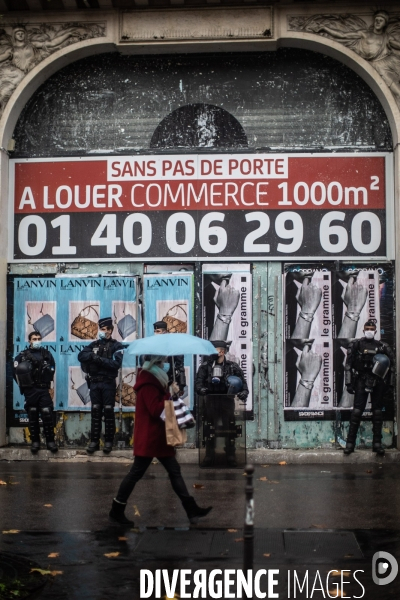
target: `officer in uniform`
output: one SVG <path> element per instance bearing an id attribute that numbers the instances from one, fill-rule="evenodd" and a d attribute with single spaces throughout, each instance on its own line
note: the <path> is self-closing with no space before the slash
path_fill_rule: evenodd
<path id="1" fill-rule="evenodd" d="M 40 450 L 40 443 L 39 410 L 42 420 L 47 449 L 55 453 L 59 450 L 55 443 L 54 434 L 53 403 L 49 391 L 55 372 L 55 362 L 51 352 L 41 346 L 42 338 L 38 332 L 31 332 L 28 337 L 29 347 L 17 355 L 14 361 L 14 378 L 20 388 L 21 393 L 25 396 L 25 409 L 28 415 L 30 436 L 32 441 L 31 451 L 34 455 Z"/>
<path id="2" fill-rule="evenodd" d="M 373 451 L 380 456 L 384 455 L 385 451 L 381 444 L 382 436 L 382 412 L 383 396 L 387 385 L 391 385 L 393 377 L 393 369 L 395 364 L 393 351 L 386 343 L 374 339 L 376 332 L 376 326 L 374 320 L 368 320 L 364 326 L 364 337 L 354 341 L 349 345 L 345 367 L 345 382 L 348 393 L 354 394 L 354 406 L 351 414 L 349 430 L 344 454 L 349 455 L 354 451 L 355 443 L 362 415 L 366 405 L 369 393 L 371 393 L 372 413 Z"/>
<path id="3" fill-rule="evenodd" d="M 209 394 L 236 395 L 243 403 L 247 398 L 249 392 L 242 369 L 234 362 L 227 360 L 225 356 L 231 343 L 221 340 L 210 341 L 215 346 L 217 354 L 209 356 L 200 366 L 196 376 L 195 387 L 197 394 L 205 397 Z M 228 433 L 225 438 L 225 450 L 228 466 L 233 467 L 237 466 L 235 455 L 235 441 L 236 437 L 234 407 L 234 398 L 230 397 L 223 399 L 214 399 L 210 397 L 205 399 L 205 420 L 212 421 L 215 427 L 220 417 L 223 427 Z M 201 466 L 211 466 L 215 459 L 215 437 L 206 441 L 206 455 Z"/>
<path id="4" fill-rule="evenodd" d="M 101 432 L 103 410 L 105 424 L 104 445 L 103 452 L 108 455 L 112 449 L 115 432 L 115 422 L 114 411 L 116 391 L 116 379 L 123 360 L 123 345 L 112 338 L 113 325 L 111 316 L 99 320 L 99 339 L 86 346 L 78 355 L 82 370 L 86 373 L 86 378 L 90 390 L 91 406 L 91 439 L 86 453 L 91 454 L 99 449 L 99 444 Z"/>
<path id="5" fill-rule="evenodd" d="M 168 384 L 170 385 L 174 382 L 176 382 L 179 388 L 179 395 L 183 395 L 186 384 L 186 379 L 184 365 L 184 355 L 178 355 L 180 356 L 168 357 L 168 361 L 170 365 L 169 370 L 167 374 L 169 378 Z M 168 333 L 167 328 L 167 323 L 163 321 L 156 321 L 153 325 L 155 335 L 164 334 Z"/>

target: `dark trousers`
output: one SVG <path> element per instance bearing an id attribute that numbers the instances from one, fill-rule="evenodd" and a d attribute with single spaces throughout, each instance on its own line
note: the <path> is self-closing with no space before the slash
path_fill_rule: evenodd
<path id="1" fill-rule="evenodd" d="M 122 503 L 126 503 L 137 482 L 142 478 L 153 459 L 152 457 L 147 457 L 135 456 L 133 464 L 129 472 L 125 477 L 122 482 L 117 493 L 116 500 Z M 158 457 L 159 462 L 161 463 L 168 473 L 171 483 L 173 489 L 182 502 L 191 497 L 182 476 L 180 466 L 175 457 Z"/>
<path id="2" fill-rule="evenodd" d="M 33 388 L 24 388 L 23 393 L 25 397 L 25 410 L 32 408 L 42 409 L 45 408 L 53 408 L 53 402 L 50 396 L 48 388 L 31 387 Z"/>
<path id="3" fill-rule="evenodd" d="M 354 404 L 353 409 L 357 409 L 361 411 L 361 414 L 365 409 L 368 398 L 368 392 L 365 391 L 366 381 L 362 378 L 358 378 L 356 381 L 355 387 Z M 378 380 L 371 393 L 371 400 L 372 410 L 381 410 L 383 403 L 383 396 L 385 385 L 382 379 L 381 381 Z"/>
<path id="4" fill-rule="evenodd" d="M 91 441 L 96 444 L 99 442 L 102 428 L 102 416 L 104 412 L 105 429 L 104 434 L 104 439 L 106 443 L 113 443 L 115 432 L 115 419 L 114 412 L 116 389 L 116 384 L 114 379 L 107 379 L 97 382 L 90 381 L 91 413 Z"/>
<path id="5" fill-rule="evenodd" d="M 33 387 L 31 388 L 25 388 L 23 391 L 25 398 L 25 409 L 28 413 L 29 429 L 32 443 L 40 443 L 39 411 L 41 414 L 44 434 L 47 443 L 54 443 L 53 401 L 50 396 L 48 388 Z"/>
<path id="6" fill-rule="evenodd" d="M 114 379 L 104 380 L 100 382 L 91 382 L 90 387 L 90 396 L 92 405 L 100 405 L 102 409 L 106 406 L 110 406 L 114 407 L 115 405 L 116 383 Z"/>

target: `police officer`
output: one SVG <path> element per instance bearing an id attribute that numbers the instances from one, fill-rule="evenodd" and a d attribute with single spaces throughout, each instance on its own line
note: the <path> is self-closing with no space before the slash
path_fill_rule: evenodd
<path id="1" fill-rule="evenodd" d="M 344 454 L 349 455 L 354 451 L 355 443 L 362 415 L 366 405 L 369 393 L 371 392 L 372 414 L 373 450 L 380 456 L 384 455 L 385 451 L 381 444 L 382 436 L 382 412 L 383 396 L 386 386 L 391 384 L 391 379 L 395 362 L 393 351 L 386 343 L 374 339 L 376 332 L 376 326 L 374 320 L 368 320 L 364 326 L 364 337 L 354 341 L 349 346 L 345 366 L 345 382 L 347 390 L 350 394 L 354 394 L 354 405 L 351 415 L 348 435 Z"/>
<path id="2" fill-rule="evenodd" d="M 39 410 L 41 414 L 47 449 L 56 454 L 58 450 L 54 437 L 53 404 L 49 391 L 55 372 L 55 362 L 51 352 L 42 347 L 42 338 L 40 334 L 34 331 L 28 335 L 29 347 L 17 355 L 14 361 L 14 378 L 20 388 L 21 393 L 25 396 L 25 409 L 28 415 L 29 429 L 32 443 L 31 451 L 34 455 L 40 450 L 40 443 Z"/>
<path id="3" fill-rule="evenodd" d="M 243 403 L 247 398 L 249 392 L 242 369 L 234 362 L 227 360 L 225 355 L 231 343 L 221 340 L 216 340 L 211 342 L 216 349 L 217 354 L 209 356 L 200 366 L 196 376 L 195 388 L 197 393 L 202 396 L 209 394 L 236 394 Z M 225 438 L 225 450 L 228 466 L 233 467 L 237 466 L 235 455 L 235 444 L 236 432 L 234 428 L 235 423 L 234 410 L 234 398 L 220 399 L 205 398 L 205 413 L 204 418 L 216 424 L 220 417 L 223 427 L 228 433 Z M 211 466 L 215 459 L 215 437 L 206 440 L 206 455 L 201 466 Z M 238 382 L 241 390 L 236 393 Z"/>
<path id="4" fill-rule="evenodd" d="M 184 355 L 178 355 L 180 356 L 168 357 L 168 361 L 170 365 L 169 370 L 167 374 L 169 378 L 169 386 L 174 382 L 176 382 L 179 388 L 179 395 L 183 395 L 186 384 L 186 379 L 184 365 Z M 156 321 L 153 325 L 155 335 L 163 334 L 167 334 L 167 323 L 163 321 Z"/>
<path id="5" fill-rule="evenodd" d="M 103 410 L 105 424 L 104 445 L 103 452 L 108 455 L 112 449 L 115 432 L 115 422 L 114 411 L 116 391 L 116 379 L 123 360 L 123 345 L 112 338 L 113 325 L 111 316 L 99 320 L 99 339 L 86 346 L 78 355 L 82 370 L 87 374 L 86 378 L 90 390 L 91 406 L 91 439 L 86 453 L 91 454 L 98 450 L 101 432 Z"/>

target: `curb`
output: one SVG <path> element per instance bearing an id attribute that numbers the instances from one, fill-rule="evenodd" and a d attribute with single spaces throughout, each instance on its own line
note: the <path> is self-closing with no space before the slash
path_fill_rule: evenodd
<path id="1" fill-rule="evenodd" d="M 392 449 L 386 451 L 385 457 L 378 457 L 369 449 L 356 450 L 352 455 L 345 456 L 341 450 L 313 449 L 309 450 L 303 449 L 298 450 L 286 449 L 273 450 L 269 449 L 248 449 L 247 454 L 247 462 L 253 464 L 278 464 L 282 462 L 289 464 L 345 464 L 400 463 L 400 450 Z M 5 447 L 0 449 L 0 461 L 42 461 L 62 463 L 108 462 L 129 463 L 133 460 L 132 449 L 123 450 L 117 449 L 113 450 L 111 454 L 106 456 L 100 451 L 88 456 L 84 449 L 60 449 L 56 456 L 49 451 L 44 449 L 34 456 L 28 447 Z M 177 450 L 177 457 L 180 463 L 198 465 L 199 459 L 198 449 L 183 449 Z"/>

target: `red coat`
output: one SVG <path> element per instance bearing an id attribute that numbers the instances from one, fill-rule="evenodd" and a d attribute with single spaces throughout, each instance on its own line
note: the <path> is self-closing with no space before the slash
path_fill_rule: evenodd
<path id="1" fill-rule="evenodd" d="M 155 376 L 146 370 L 140 370 L 134 388 L 136 392 L 136 408 L 134 432 L 134 453 L 136 456 L 153 457 L 161 457 L 174 456 L 175 452 L 173 447 L 166 444 L 165 422 L 159 417 L 164 409 L 164 401 L 169 398 L 169 395 Z"/>

